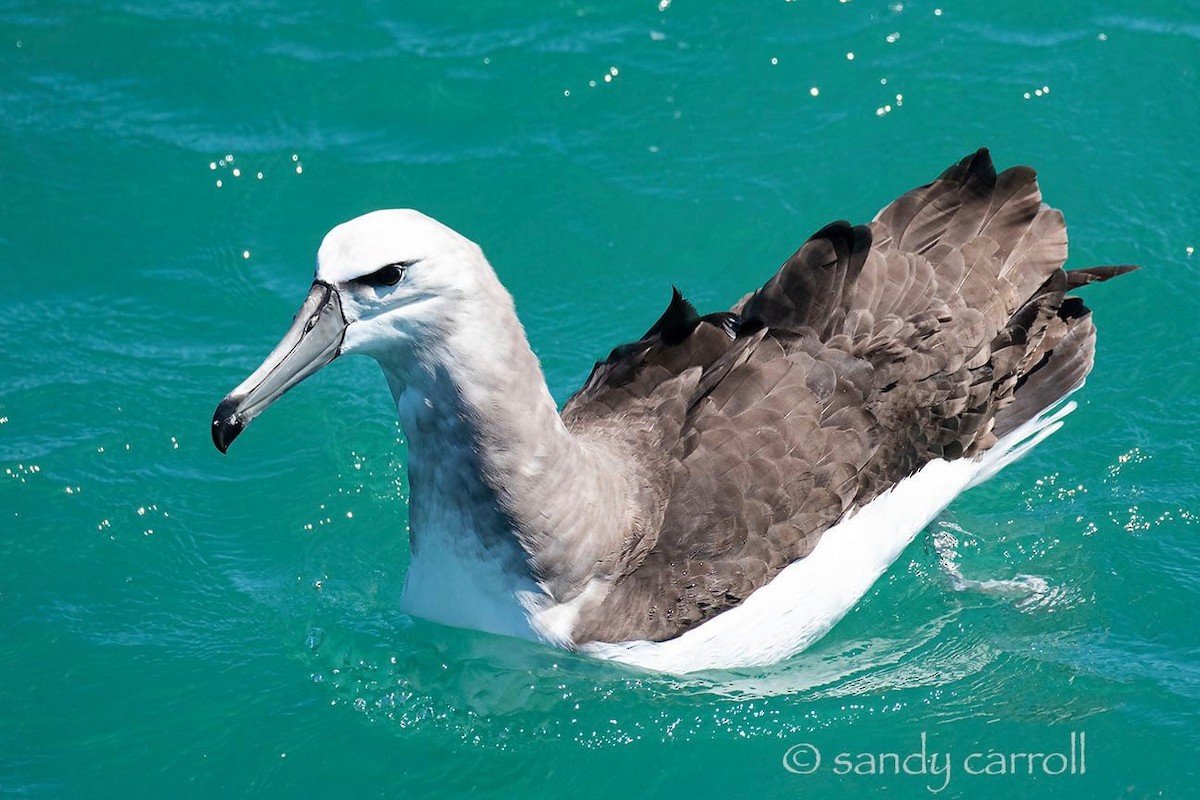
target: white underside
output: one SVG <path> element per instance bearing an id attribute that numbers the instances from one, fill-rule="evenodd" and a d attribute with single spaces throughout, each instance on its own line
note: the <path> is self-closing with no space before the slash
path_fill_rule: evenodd
<path id="1" fill-rule="evenodd" d="M 736 607 L 666 642 L 589 643 L 578 649 L 588 654 L 662 672 L 683 673 L 709 669 L 725 669 L 770 664 L 798 653 L 825 635 L 857 602 L 911 542 L 960 492 L 989 478 L 1061 427 L 1062 419 L 1077 407 L 1073 401 L 1030 421 L 1008 435 L 978 459 L 935 460 L 826 532 L 809 556 L 794 563 Z"/>
<path id="2" fill-rule="evenodd" d="M 959 493 L 989 478 L 1060 428 L 1064 417 L 1077 407 L 1071 401 L 1019 427 L 977 459 L 935 460 L 826 532 L 809 556 L 795 562 L 737 606 L 671 640 L 660 642 L 589 643 L 578 648 L 581 652 L 658 671 L 676 673 L 766 665 L 798 653 L 825 635 L 858 601 L 911 542 Z M 571 603 L 553 604 L 533 581 L 505 570 L 497 553 L 464 546 L 477 538 L 463 535 L 459 518 L 430 508 L 422 541 L 410 565 L 401 604 L 407 612 L 442 624 L 543 641 L 571 648 L 570 635 L 587 592 Z"/>

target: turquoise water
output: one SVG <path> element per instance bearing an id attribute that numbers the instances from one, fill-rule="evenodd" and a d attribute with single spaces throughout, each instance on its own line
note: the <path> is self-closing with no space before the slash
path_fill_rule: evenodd
<path id="1" fill-rule="evenodd" d="M 1195 2 L 687 2 L 422 4 L 130 2 L 0 4 L 0 518 L 0 794 L 33 797 L 370 797 L 696 794 L 703 797 L 934 796 L 1193 797 L 1200 743 L 1200 519 L 1197 333 L 1200 166 L 1200 6 Z M 407 563 L 404 444 L 379 370 L 368 359 L 342 359 L 277 404 L 222 458 L 208 440 L 212 408 L 272 347 L 308 288 L 316 245 L 328 227 L 374 207 L 418 206 L 480 242 L 512 292 L 556 397 L 564 400 L 611 345 L 641 333 L 665 305 L 673 281 L 703 310 L 725 307 L 765 278 L 810 232 L 833 218 L 867 219 L 885 202 L 983 144 L 1001 166 L 1030 162 L 1071 228 L 1071 264 L 1140 262 L 1146 270 L 1086 292 L 1101 331 L 1096 369 L 1066 427 L 1031 456 L 958 501 L 914 543 L 845 620 L 810 651 L 772 668 L 684 680 L 646 674 L 517 641 L 436 626 L 396 610 Z M 926 737 L 926 755 L 949 754 L 950 774 L 895 774 Z M 1018 581 L 1009 592 L 962 587 L 966 581 Z M 966 774 L 994 762 L 995 751 L 1009 774 Z"/>

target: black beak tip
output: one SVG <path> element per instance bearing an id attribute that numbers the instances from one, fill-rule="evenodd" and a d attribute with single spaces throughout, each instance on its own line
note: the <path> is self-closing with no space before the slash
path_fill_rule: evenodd
<path id="1" fill-rule="evenodd" d="M 212 425 L 212 437 L 214 445 L 222 454 L 226 454 L 230 445 L 245 428 L 245 423 L 236 409 L 242 399 L 231 396 L 225 398 L 218 406 L 214 414 Z"/>

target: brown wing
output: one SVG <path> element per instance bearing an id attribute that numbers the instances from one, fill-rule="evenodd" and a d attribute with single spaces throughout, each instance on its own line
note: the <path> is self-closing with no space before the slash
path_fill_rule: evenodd
<path id="1" fill-rule="evenodd" d="M 973 456 L 1077 386 L 1091 366 L 1094 334 L 1087 309 L 1076 298 L 1064 298 L 1067 289 L 1129 270 L 1125 267 L 1063 272 L 1067 238 L 1060 213 L 1042 204 L 1033 170 L 1019 166 L 997 176 L 984 149 L 887 206 L 868 227 L 836 222 L 817 233 L 760 289 L 726 313 L 702 318 L 676 292 L 666 313 L 639 342 L 616 349 L 564 408 L 564 420 L 577 435 L 607 440 L 638 454 L 641 525 L 627 537 L 615 573 L 598 577 L 609 584 L 607 595 L 581 611 L 575 641 L 664 640 L 740 603 L 790 563 L 807 555 L 830 526 L 935 458 Z"/>

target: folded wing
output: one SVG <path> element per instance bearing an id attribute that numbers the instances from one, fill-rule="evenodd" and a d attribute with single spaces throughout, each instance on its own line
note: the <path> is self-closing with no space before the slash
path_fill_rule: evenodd
<path id="1" fill-rule="evenodd" d="M 979 150 L 929 184 L 902 195 L 865 227 L 836 221 L 811 237 L 764 286 L 726 312 L 701 317 L 676 291 L 665 314 L 639 341 L 616 348 L 564 407 L 563 420 L 576 435 L 616 451 L 630 465 L 636 523 L 581 610 L 574 641 L 666 640 L 743 601 L 790 563 L 810 553 L 825 530 L 932 460 L 978 456 L 1003 435 L 1077 388 L 1092 366 L 1095 332 L 1087 308 L 1068 290 L 1123 273 L 1133 267 L 1102 267 L 1063 272 L 1068 242 L 1061 214 L 1043 204 L 1033 170 L 1019 166 L 997 175 L 986 150 Z"/>

